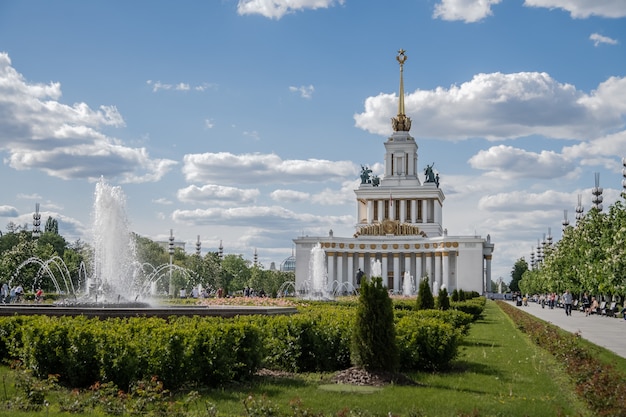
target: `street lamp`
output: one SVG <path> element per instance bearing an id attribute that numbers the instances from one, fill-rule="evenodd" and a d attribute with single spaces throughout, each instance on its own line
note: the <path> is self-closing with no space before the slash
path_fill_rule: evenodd
<path id="1" fill-rule="evenodd" d="M 174 290 L 172 278 L 173 259 L 174 249 L 174 240 L 173 229 L 170 229 L 170 233 L 168 249 L 169 253 L 169 279 L 170 295 L 174 297 Z"/>
<path id="2" fill-rule="evenodd" d="M 36 207 L 35 212 L 33 215 L 33 228 L 32 237 L 36 239 L 40 237 L 41 214 L 39 212 L 40 204 L 36 202 Z"/>

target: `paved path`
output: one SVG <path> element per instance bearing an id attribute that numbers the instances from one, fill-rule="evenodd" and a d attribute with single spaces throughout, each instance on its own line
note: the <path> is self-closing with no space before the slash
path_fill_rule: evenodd
<path id="1" fill-rule="evenodd" d="M 583 312 L 577 311 L 573 311 L 571 316 L 566 316 L 564 309 L 560 308 L 549 309 L 548 307 L 542 308 L 539 303 L 529 302 L 527 306 L 516 307 L 541 319 L 572 333 L 579 332 L 583 338 L 599 346 L 601 346 L 613 352 L 622 357 L 626 358 L 626 321 L 622 318 L 616 318 L 596 315 L 586 316 Z M 511 305 L 515 306 L 516 302 L 511 302 Z"/>

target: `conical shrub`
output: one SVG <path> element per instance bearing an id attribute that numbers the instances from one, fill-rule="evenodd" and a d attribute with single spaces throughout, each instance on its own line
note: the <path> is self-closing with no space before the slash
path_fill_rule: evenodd
<path id="1" fill-rule="evenodd" d="M 353 364 L 369 371 L 397 371 L 399 364 L 399 352 L 396 342 L 393 308 L 387 289 L 383 286 L 381 277 L 374 277 L 370 280 L 362 280 L 355 325 L 352 337 L 351 358 Z"/>

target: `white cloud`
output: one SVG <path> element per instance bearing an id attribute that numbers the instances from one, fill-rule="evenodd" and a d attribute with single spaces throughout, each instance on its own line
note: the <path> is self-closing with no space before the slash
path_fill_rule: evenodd
<path id="1" fill-rule="evenodd" d="M 170 205 L 174 203 L 170 200 L 165 198 L 159 198 L 151 200 L 153 203 L 161 205 Z"/>
<path id="2" fill-rule="evenodd" d="M 36 194 L 25 194 L 21 193 L 16 196 L 16 197 L 20 199 L 33 200 L 40 200 L 43 198 L 40 194 L 34 193 Z"/>
<path id="3" fill-rule="evenodd" d="M 559 83 L 545 73 L 524 72 L 508 74 L 496 73 L 476 75 L 471 81 L 447 89 L 439 87 L 434 90 L 419 90 L 405 95 L 405 108 L 414 125 L 420 127 L 412 132 L 422 137 L 455 140 L 483 137 L 489 140 L 501 140 L 533 135 L 540 135 L 551 138 L 584 139 L 604 134 L 623 128 L 626 104 L 621 98 L 626 94 L 626 78 L 612 77 L 598 86 L 597 90 L 587 94 L 568 84 Z M 356 126 L 375 134 L 388 135 L 390 122 L 387 116 L 396 112 L 397 98 L 395 94 L 381 94 L 377 96 L 366 98 L 364 112 L 355 115 Z"/>
<path id="4" fill-rule="evenodd" d="M 275 154 L 234 154 L 226 152 L 215 153 L 193 154 L 185 155 L 182 170 L 188 182 L 232 184 L 239 184 L 296 183 L 304 181 L 319 182 L 321 178 L 325 181 L 341 181 L 346 178 L 354 178 L 358 172 L 356 165 L 350 161 L 333 161 L 313 159 L 303 160 L 283 160 Z"/>
<path id="5" fill-rule="evenodd" d="M 214 86 L 208 83 L 204 83 L 199 85 L 192 86 L 188 83 L 181 82 L 174 84 L 163 83 L 160 81 L 147 80 L 146 83 L 147 85 L 151 86 L 153 92 L 166 91 L 188 91 L 192 90 L 196 91 L 203 92 Z"/>
<path id="6" fill-rule="evenodd" d="M 84 103 L 79 103 L 69 106 L 58 101 L 61 96 L 61 84 L 53 83 L 46 85 L 29 83 L 12 66 L 8 54 L 0 52 L 0 124 L 4 127 L 0 132 L 0 148 L 10 155 L 4 160 L 13 168 L 19 170 L 38 169 L 51 176 L 64 179 L 77 178 L 98 178 L 103 175 L 109 178 L 119 177 L 125 182 L 153 181 L 162 177 L 176 162 L 149 158 L 145 148 L 131 148 L 99 131 L 102 126 L 124 127 L 124 120 L 114 106 L 100 106 L 99 110 L 94 110 Z"/>
<path id="7" fill-rule="evenodd" d="M 0 217 L 17 217 L 19 214 L 18 210 L 15 207 L 6 205 L 0 205 Z"/>
<path id="8" fill-rule="evenodd" d="M 325 206 L 350 204 L 354 202 L 354 191 L 358 186 L 359 180 L 354 181 L 345 181 L 340 190 L 326 188 L 319 192 L 313 194 L 305 192 L 293 190 L 278 189 L 270 193 L 270 198 L 280 203 L 301 203 L 316 204 Z"/>
<path id="9" fill-rule="evenodd" d="M 252 139 L 256 141 L 260 140 L 260 136 L 258 132 L 256 131 L 245 131 L 244 130 L 243 135 Z"/>
<path id="10" fill-rule="evenodd" d="M 216 204 L 222 205 L 229 204 L 246 204 L 255 202 L 260 194 L 259 190 L 255 189 L 243 189 L 212 184 L 208 184 L 200 187 L 193 185 L 187 187 L 183 189 L 178 190 L 177 195 L 178 199 L 183 202 L 193 203 Z"/>
<path id="11" fill-rule="evenodd" d="M 558 8 L 569 12 L 572 18 L 587 18 L 593 15 L 602 17 L 613 18 L 620 18 L 626 16 L 626 3 L 622 0 L 525 0 L 524 5 L 529 7 Z"/>
<path id="12" fill-rule="evenodd" d="M 351 216 L 322 216 L 304 213 L 297 213 L 279 206 L 249 206 L 234 208 L 214 208 L 190 210 L 175 210 L 172 215 L 172 219 L 185 224 L 196 225 L 218 225 L 227 224 L 231 227 L 248 227 L 252 224 L 261 225 L 263 229 L 282 228 L 288 230 L 293 230 L 303 226 L 310 227 L 324 227 L 330 224 L 353 225 L 355 219 Z"/>
<path id="13" fill-rule="evenodd" d="M 292 92 L 298 92 L 302 98 L 310 99 L 312 97 L 314 90 L 315 90 L 313 85 L 309 85 L 307 86 L 299 86 L 301 87 L 290 86 L 289 89 Z"/>
<path id="14" fill-rule="evenodd" d="M 494 5 L 499 4 L 501 0 L 441 0 L 441 2 L 435 6 L 433 17 L 443 19 L 441 20 L 455 21 L 459 20 L 468 23 L 472 23 L 480 21 L 487 17 L 492 15 L 491 7 Z"/>
<path id="15" fill-rule="evenodd" d="M 559 154 L 551 151 L 542 151 L 539 153 L 531 152 L 509 146 L 500 145 L 492 147 L 486 150 L 482 150 L 470 158 L 469 163 L 473 168 L 484 170 L 488 170 L 504 179 L 518 178 L 523 177 L 527 178 L 548 179 L 570 175 L 576 168 L 576 164 Z"/>
<path id="16" fill-rule="evenodd" d="M 602 44 L 617 45 L 618 41 L 614 39 L 604 36 L 601 35 L 597 33 L 594 33 L 590 35 L 589 39 L 593 41 L 596 47 Z"/>
<path id="17" fill-rule="evenodd" d="M 481 197 L 478 204 L 478 208 L 482 210 L 510 212 L 508 213 L 521 212 L 526 212 L 534 210 L 544 211 L 549 209 L 563 211 L 563 207 L 571 206 L 574 201 L 572 193 L 549 190 L 537 193 L 530 192 L 523 190 L 516 190 L 516 191 L 494 194 Z"/>
<path id="18" fill-rule="evenodd" d="M 237 10 L 240 15 L 258 14 L 268 18 L 277 20 L 281 18 L 286 14 L 293 13 L 297 11 L 310 9 L 312 10 L 331 7 L 337 5 L 343 5 L 345 0 L 238 0 Z"/>
<path id="19" fill-rule="evenodd" d="M 306 202 L 311 200 L 311 194 L 306 192 L 291 190 L 278 189 L 270 193 L 270 198 L 275 201 L 280 202 L 286 202 L 293 203 Z"/>

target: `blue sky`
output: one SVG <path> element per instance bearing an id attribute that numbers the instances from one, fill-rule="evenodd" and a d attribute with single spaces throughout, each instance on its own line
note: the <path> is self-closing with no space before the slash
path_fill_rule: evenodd
<path id="1" fill-rule="evenodd" d="M 316 0 L 99 1 L 2 1 L 0 5 L 0 225 L 31 223 L 35 204 L 40 202 L 43 219 L 54 216 L 64 237 L 89 241 L 95 181 L 101 177 L 124 190 L 131 229 L 154 240 L 166 240 L 171 228 L 190 253 L 199 234 L 204 251 L 215 251 L 222 240 L 225 251 L 252 259 L 255 248 L 263 265 L 278 264 L 293 252 L 293 238 L 303 235 L 351 236 L 354 232 L 360 165 L 367 165 L 382 175 L 385 139 L 391 134 L 390 118 L 397 114 L 399 68 L 394 56 L 401 47 L 408 57 L 404 70 L 406 114 L 413 119 L 411 134 L 418 141 L 419 169 L 433 162 L 445 195 L 443 222 L 450 235 L 490 235 L 495 245 L 492 275 L 508 281 L 515 260 L 528 254 L 549 229 L 558 241 L 565 209 L 572 224 L 579 194 L 586 212 L 591 205 L 591 189 L 599 172 L 605 208 L 621 197 L 622 158 L 626 156 L 626 5 L 623 0 Z"/>

